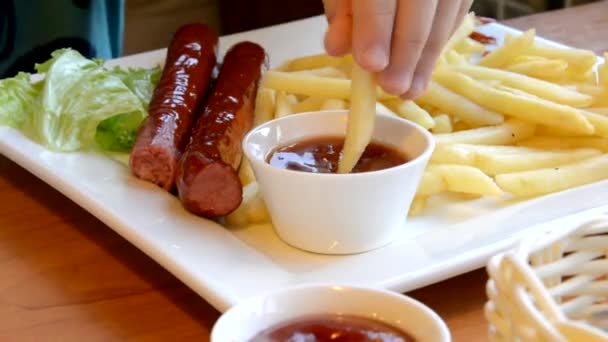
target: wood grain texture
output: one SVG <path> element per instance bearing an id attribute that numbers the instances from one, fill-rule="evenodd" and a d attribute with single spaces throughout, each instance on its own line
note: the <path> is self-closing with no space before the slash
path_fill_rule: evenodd
<path id="1" fill-rule="evenodd" d="M 4 157 L 0 156 L 0 287 L 0 341 L 208 341 L 208 334 L 219 313 L 170 274 L 95 218 L 59 193 Z M 487 277 L 483 269 L 412 292 L 412 296 L 421 300 L 434 309 L 446 320 L 456 341 L 486 341 L 486 324 L 483 316 L 484 288 Z M 607 27 L 608 2 L 599 3 L 507 22 L 519 28 L 530 27 L 533 23 L 541 35 L 576 46 L 602 51 L 608 44 L 608 38 L 601 34 Z"/>

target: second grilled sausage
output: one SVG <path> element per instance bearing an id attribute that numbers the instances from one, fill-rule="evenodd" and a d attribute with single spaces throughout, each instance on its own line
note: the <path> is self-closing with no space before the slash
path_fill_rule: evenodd
<path id="1" fill-rule="evenodd" d="M 259 81 L 263 72 L 267 67 L 266 53 L 262 47 L 252 42 L 242 42 L 235 45 L 226 53 L 215 85 L 205 104 L 204 108 L 194 127 L 188 144 L 182 158 L 176 183 L 179 197 L 186 209 L 198 215 L 211 218 L 227 215 L 238 207 L 242 200 L 242 186 L 236 171 L 241 161 L 243 154 L 241 145 L 244 135 L 252 128 L 254 105 Z"/>

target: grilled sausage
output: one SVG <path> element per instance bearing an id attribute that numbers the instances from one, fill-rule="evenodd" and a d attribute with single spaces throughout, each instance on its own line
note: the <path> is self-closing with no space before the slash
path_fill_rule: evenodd
<path id="1" fill-rule="evenodd" d="M 193 128 L 191 136 L 181 161 L 176 183 L 179 197 L 186 209 L 198 215 L 211 218 L 227 215 L 238 207 L 242 200 L 242 186 L 236 171 L 242 159 L 242 138 L 252 128 L 254 104 L 259 81 L 263 72 L 268 66 L 264 49 L 253 42 L 242 42 L 233 46 L 226 54 L 214 87 L 206 102 L 201 115 Z"/>
<path id="2" fill-rule="evenodd" d="M 130 157 L 130 166 L 133 173 L 140 178 L 158 185 L 166 190 L 170 190 L 174 187 L 179 159 L 188 140 L 189 132 L 195 120 L 195 114 L 202 103 L 209 87 L 213 71 L 217 60 L 218 36 L 212 29 L 203 24 L 196 23 L 182 26 L 175 34 L 168 49 L 165 64 L 161 78 L 153 94 L 149 107 L 149 115 L 145 120 L 140 129 Z"/>

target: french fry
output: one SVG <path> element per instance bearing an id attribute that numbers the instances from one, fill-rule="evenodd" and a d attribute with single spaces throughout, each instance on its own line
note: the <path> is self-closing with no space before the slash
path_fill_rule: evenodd
<path id="1" fill-rule="evenodd" d="M 308 74 L 294 73 L 273 70 L 269 70 L 264 75 L 261 86 L 274 89 L 278 91 L 284 91 L 287 93 L 328 98 L 335 98 L 349 100 L 351 97 L 350 88 L 351 90 L 351 80 L 326 77 L 320 77 Z M 380 100 L 384 99 L 395 98 L 395 97 L 384 92 L 378 87 L 376 87 L 377 95 Z"/>
<path id="2" fill-rule="evenodd" d="M 466 123 L 461 120 L 457 120 L 457 119 L 452 121 L 452 130 L 453 132 L 457 132 L 461 131 L 468 130 L 475 128 L 476 127 L 472 127 Z"/>
<path id="3" fill-rule="evenodd" d="M 450 69 L 460 72 L 473 78 L 479 80 L 498 80 L 503 84 L 507 86 L 512 87 L 547 100 L 562 104 L 580 108 L 589 106 L 594 102 L 591 96 L 567 89 L 553 83 L 502 70 L 471 65 L 459 65 L 450 67 Z"/>
<path id="4" fill-rule="evenodd" d="M 466 55 L 478 53 L 481 53 L 485 51 L 485 46 L 481 43 L 474 40 L 468 37 L 464 39 L 463 39 L 455 46 L 453 51 L 457 51 L 459 54 Z"/>
<path id="5" fill-rule="evenodd" d="M 497 196 L 502 194 L 503 192 L 490 177 L 477 168 L 471 166 L 461 165 L 442 164 L 438 165 L 429 165 L 424 173 L 419 187 L 417 191 L 417 196 L 427 196 L 446 191 L 480 195 Z"/>
<path id="6" fill-rule="evenodd" d="M 580 112 L 594 127 L 594 136 L 604 137 L 608 138 L 608 116 L 585 110 L 581 110 Z M 580 136 L 580 134 L 571 130 L 549 126 L 538 125 L 537 130 L 537 134 L 543 136 L 550 136 L 573 137 Z"/>
<path id="7" fill-rule="evenodd" d="M 505 69 L 509 71 L 514 72 L 532 77 L 549 81 L 558 81 L 561 79 L 565 78 L 565 74 L 568 67 L 567 61 L 559 60 L 552 60 L 539 57 L 539 60 L 520 61 L 507 66 Z"/>
<path id="8" fill-rule="evenodd" d="M 273 119 L 275 111 L 275 91 L 271 89 L 265 88 L 260 88 L 257 93 L 254 112 L 254 126 L 257 126 L 272 119 Z"/>
<path id="9" fill-rule="evenodd" d="M 437 144 L 431 156 L 430 160 L 430 164 L 450 164 L 465 165 L 474 166 L 476 159 L 475 153 L 469 149 L 459 146 L 463 144 Z"/>
<path id="10" fill-rule="evenodd" d="M 550 59 L 564 60 L 577 71 L 586 71 L 591 69 L 597 63 L 597 57 L 592 51 L 588 50 L 568 48 L 562 48 L 537 44 L 533 44 L 527 52 L 532 55 L 544 57 Z"/>
<path id="11" fill-rule="evenodd" d="M 509 145 L 534 136 L 535 125 L 524 121 L 511 119 L 500 125 L 478 128 L 456 132 L 443 134 L 435 134 L 434 137 L 437 144 L 450 144 L 461 143 L 474 144 L 497 145 Z"/>
<path id="12" fill-rule="evenodd" d="M 519 172 L 552 167 L 575 162 L 600 155 L 602 152 L 595 149 L 581 149 L 549 151 L 524 147 L 500 146 L 493 146 L 458 144 L 452 145 L 438 145 L 431 158 L 431 163 L 444 164 L 453 164 L 475 166 L 489 176 L 493 176 L 498 174 Z"/>
<path id="13" fill-rule="evenodd" d="M 594 108 L 589 108 L 585 109 L 589 112 L 592 112 L 598 114 L 606 116 L 608 116 L 608 107 L 596 107 Z"/>
<path id="14" fill-rule="evenodd" d="M 274 117 L 278 118 L 294 113 L 293 106 L 297 101 L 293 95 L 286 93 L 282 91 L 279 91 L 276 96 L 276 101 Z"/>
<path id="15" fill-rule="evenodd" d="M 444 54 L 448 51 L 453 50 L 457 44 L 468 37 L 475 29 L 475 16 L 473 12 L 467 14 L 460 25 L 445 44 L 442 54 Z"/>
<path id="16" fill-rule="evenodd" d="M 429 105 L 440 109 L 441 111 L 449 113 L 453 116 L 465 122 L 475 126 L 481 126 L 498 124 L 503 122 L 504 118 L 502 115 L 487 109 L 459 94 L 458 94 L 434 81 L 431 81 L 425 93 L 416 100 L 422 104 Z"/>
<path id="17" fill-rule="evenodd" d="M 394 112 L 389 108 L 382 103 L 377 101 L 376 104 L 376 113 L 390 116 L 398 116 L 398 114 Z"/>
<path id="18" fill-rule="evenodd" d="M 534 29 L 530 29 L 521 35 L 505 41 L 503 45 L 490 53 L 484 57 L 479 61 L 478 65 L 488 67 L 498 68 L 506 65 L 518 55 L 527 54 L 529 50 L 533 47 L 536 33 Z"/>
<path id="19" fill-rule="evenodd" d="M 331 67 L 338 68 L 347 64 L 353 58 L 348 55 L 344 57 L 336 57 L 330 56 L 326 54 L 319 54 L 313 55 L 305 56 L 290 60 L 286 65 L 284 69 L 288 71 L 298 71 L 315 69 L 319 69 L 327 67 Z"/>
<path id="20" fill-rule="evenodd" d="M 409 210 L 408 215 L 409 217 L 413 217 L 419 215 L 423 211 L 426 206 L 428 200 L 428 196 L 416 196 L 413 200 Z"/>
<path id="21" fill-rule="evenodd" d="M 468 64 L 468 61 L 466 57 L 459 53 L 453 50 L 451 50 L 446 53 L 446 60 L 448 64 L 455 65 L 464 65 Z"/>
<path id="22" fill-rule="evenodd" d="M 292 73 L 301 74 L 306 74 L 314 76 L 322 77 L 341 78 L 347 78 L 348 76 L 344 71 L 339 68 L 332 66 L 326 66 L 328 67 L 323 67 L 315 69 L 310 69 L 295 71 Z"/>
<path id="23" fill-rule="evenodd" d="M 608 53 L 605 52 L 603 55 L 604 61 L 601 65 L 598 66 L 598 76 L 599 84 L 603 85 L 604 86 L 608 86 Z"/>
<path id="24" fill-rule="evenodd" d="M 560 191 L 579 186 L 603 180 L 608 179 L 608 155 L 602 155 L 600 156 L 565 165 L 558 167 L 541 169 L 516 173 L 500 174 L 495 177 L 496 182 L 500 188 L 507 192 L 519 197 L 523 197 L 536 196 Z"/>
<path id="25" fill-rule="evenodd" d="M 528 153 L 536 152 L 540 151 L 527 148 L 513 146 L 491 145 L 457 144 L 438 144 L 435 149 L 430 159 L 430 163 L 437 164 L 452 164 L 476 166 L 478 163 L 478 155 L 489 154 L 512 155 L 517 154 L 522 155 Z"/>
<path id="26" fill-rule="evenodd" d="M 510 116 L 538 123 L 552 126 L 574 131 L 581 134 L 593 134 L 594 128 L 584 115 L 574 108 L 558 104 L 539 98 L 534 98 L 530 96 L 523 96 L 519 94 L 485 86 L 480 83 L 469 76 L 453 71 L 443 70 L 435 75 L 436 80 L 440 82 L 447 87 L 481 105 L 492 110 L 501 111 Z"/>
<path id="27" fill-rule="evenodd" d="M 339 99 L 328 99 L 323 102 L 323 103 L 320 108 L 320 110 L 335 110 L 344 109 L 348 108 L 348 104 L 345 100 Z"/>
<path id="28" fill-rule="evenodd" d="M 493 176 L 500 174 L 519 172 L 545 168 L 555 167 L 591 158 L 602 154 L 602 151 L 591 149 L 579 149 L 575 150 L 549 151 L 537 151 L 529 153 L 515 154 L 506 154 L 477 152 L 475 165 L 488 175 Z"/>
<path id="29" fill-rule="evenodd" d="M 372 138 L 376 113 L 376 97 L 375 90 L 376 86 L 375 77 L 373 73 L 366 71 L 354 62 L 352 72 L 352 99 L 350 112 L 348 116 L 347 131 L 341 158 L 338 164 L 338 173 L 350 173 L 359 160 Z"/>
<path id="30" fill-rule="evenodd" d="M 325 101 L 325 99 L 320 97 L 308 97 L 302 101 L 293 105 L 292 106 L 292 112 L 295 113 L 309 112 L 314 111 L 318 111 L 321 107 L 322 105 Z"/>
<path id="31" fill-rule="evenodd" d="M 383 103 L 391 110 L 400 116 L 408 120 L 410 120 L 418 124 L 427 129 L 433 128 L 435 126 L 435 122 L 429 113 L 416 104 L 414 101 L 408 100 L 388 100 Z"/>
<path id="32" fill-rule="evenodd" d="M 594 97 L 599 97 L 603 95 L 606 91 L 606 88 L 602 85 L 588 84 L 582 83 L 578 83 L 568 86 L 574 88 L 579 92 Z"/>
<path id="33" fill-rule="evenodd" d="M 449 133 L 453 131 L 452 124 L 450 117 L 446 114 L 440 114 L 433 117 L 435 124 L 432 129 L 432 132 L 436 134 L 447 133 Z"/>
<path id="34" fill-rule="evenodd" d="M 516 143 L 520 146 L 543 149 L 566 149 L 587 148 L 591 148 L 599 150 L 608 154 L 608 138 L 590 137 L 561 137 L 539 136 L 534 136 Z"/>
<path id="35" fill-rule="evenodd" d="M 270 222 L 270 217 L 267 211 L 263 198 L 260 193 L 258 183 L 254 181 L 243 188 L 243 199 L 241 205 L 233 212 L 226 216 L 225 220 L 227 225 L 235 227 L 244 226 L 251 224 Z"/>
<path id="36" fill-rule="evenodd" d="M 252 168 L 248 159 L 244 157 L 243 158 L 241 164 L 239 167 L 238 174 L 240 180 L 243 187 L 255 181 L 255 176 Z"/>
<path id="37" fill-rule="evenodd" d="M 536 134 L 542 136 L 564 137 L 573 137 L 580 136 L 576 133 L 559 128 L 557 128 L 550 126 L 538 125 L 536 129 Z"/>
<path id="38" fill-rule="evenodd" d="M 478 145 L 457 144 L 453 145 L 439 145 L 432 157 L 432 163 L 449 163 L 474 166 L 478 168 L 488 175 L 493 176 L 499 174 L 518 172 L 553 167 L 575 162 L 600 155 L 602 152 L 595 149 L 583 149 L 548 151 L 523 147 L 501 146 L 488 146 Z"/>

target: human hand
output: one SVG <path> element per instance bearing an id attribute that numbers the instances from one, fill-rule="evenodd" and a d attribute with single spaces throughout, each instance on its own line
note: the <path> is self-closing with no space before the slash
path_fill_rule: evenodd
<path id="1" fill-rule="evenodd" d="M 323 0 L 329 25 L 325 38 L 325 49 L 329 55 L 338 56 L 352 53 L 355 62 L 368 71 L 377 73 L 377 83 L 387 92 L 408 99 L 415 99 L 424 92 L 431 77 L 431 74 L 444 46 L 454 31 L 458 28 L 471 5 L 472 0 Z"/>

